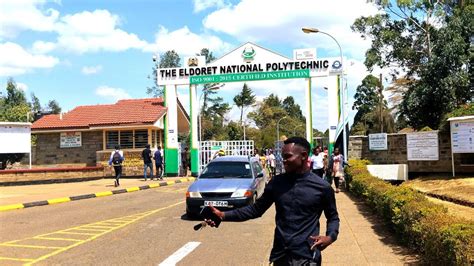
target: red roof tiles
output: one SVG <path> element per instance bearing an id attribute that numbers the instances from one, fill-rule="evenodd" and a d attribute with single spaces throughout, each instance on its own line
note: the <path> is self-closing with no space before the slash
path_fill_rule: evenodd
<path id="1" fill-rule="evenodd" d="M 78 129 L 102 126 L 152 124 L 162 117 L 166 112 L 162 98 L 149 98 L 145 99 L 139 99 L 119 100 L 116 104 L 102 105 L 79 106 L 68 112 L 62 115 L 62 120 L 59 115 L 46 115 L 32 124 L 32 131 L 50 130 L 53 129 Z"/>

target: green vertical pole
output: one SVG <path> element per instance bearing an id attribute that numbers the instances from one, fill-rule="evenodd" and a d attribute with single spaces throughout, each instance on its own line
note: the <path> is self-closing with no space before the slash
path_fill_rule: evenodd
<path id="1" fill-rule="evenodd" d="M 189 90 L 190 100 L 190 109 L 189 107 L 190 113 L 190 139 L 191 145 L 190 149 L 191 155 L 190 153 L 191 165 L 191 175 L 195 177 L 198 176 L 199 170 L 199 144 L 197 136 L 198 136 L 197 119 L 198 109 L 198 104 L 196 103 L 197 95 L 197 85 L 190 85 Z"/>

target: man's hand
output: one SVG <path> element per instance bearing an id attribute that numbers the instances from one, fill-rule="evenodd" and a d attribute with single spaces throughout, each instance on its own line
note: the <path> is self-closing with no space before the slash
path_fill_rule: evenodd
<path id="1" fill-rule="evenodd" d="M 310 236 L 310 240 L 311 238 L 314 242 L 312 246 L 311 245 L 311 250 L 317 249 L 321 251 L 323 250 L 333 242 L 330 236 Z"/>
<path id="2" fill-rule="evenodd" d="M 216 208 L 212 206 L 209 206 L 214 214 L 220 218 L 222 220 L 223 220 L 225 215 L 224 214 L 224 213 L 220 211 Z M 214 227 L 215 227 L 215 222 L 210 219 L 206 219 L 204 220 L 209 226 Z"/>

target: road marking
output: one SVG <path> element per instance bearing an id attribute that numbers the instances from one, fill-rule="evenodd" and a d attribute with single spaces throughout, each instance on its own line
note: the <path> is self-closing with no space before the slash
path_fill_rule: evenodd
<path id="1" fill-rule="evenodd" d="M 112 191 L 104 191 L 106 192 L 101 192 L 95 193 L 96 197 L 108 196 L 113 194 Z"/>
<path id="2" fill-rule="evenodd" d="M 10 205 L 0 206 L 0 211 L 5 211 L 9 210 L 20 209 L 24 208 L 24 205 L 22 204 L 14 204 Z"/>
<path id="3" fill-rule="evenodd" d="M 63 197 L 65 198 L 60 198 L 48 200 L 49 205 L 50 204 L 54 204 L 68 202 L 72 200 L 68 197 Z"/>
<path id="4" fill-rule="evenodd" d="M 173 266 L 180 261 L 186 256 L 190 253 L 202 243 L 199 242 L 189 242 L 175 252 L 161 263 L 160 262 L 159 266 Z"/>
<path id="5" fill-rule="evenodd" d="M 30 262 L 34 260 L 35 259 L 28 259 L 16 258 L 4 257 L 0 257 L 0 260 L 8 260 L 19 261 Z"/>
<path id="6" fill-rule="evenodd" d="M 128 192 L 131 192 L 140 190 L 140 188 L 138 187 L 132 187 L 130 188 L 126 188 L 127 193 Z"/>
<path id="7" fill-rule="evenodd" d="M 74 242 L 66 246 L 62 247 L 51 252 L 40 256 L 40 257 L 29 259 L 22 258 L 0 257 L 0 262 L 3 261 L 10 260 L 26 262 L 24 265 L 30 265 L 39 262 L 63 252 L 75 247 L 91 241 L 106 234 L 114 231 L 136 222 L 144 218 L 164 210 L 172 208 L 184 203 L 186 201 L 181 201 L 162 208 L 122 217 L 114 218 L 108 220 L 100 221 L 93 223 L 70 228 L 57 231 L 23 239 L 8 241 L 9 242 L 0 243 L 0 247 L 4 244 L 10 244 L 17 243 L 17 245 L 23 245 L 17 242 L 32 240 L 32 239 L 41 240 L 46 240 L 69 241 Z M 88 238 L 84 239 L 62 238 L 54 237 L 54 235 L 61 234 L 79 234 L 88 236 Z M 105 230 L 91 229 L 84 228 L 90 226 L 99 226 L 103 223 L 113 223 L 116 225 Z M 82 233 L 68 232 L 71 230 L 81 230 L 90 231 L 87 233 Z M 14 248 L 13 246 L 8 248 Z M 45 245 L 44 247 L 49 247 Z"/>
<path id="8" fill-rule="evenodd" d="M 28 245 L 12 244 L 2 243 L 0 246 L 18 247 L 32 248 L 45 249 L 60 249 L 64 247 L 43 246 L 32 245 Z"/>

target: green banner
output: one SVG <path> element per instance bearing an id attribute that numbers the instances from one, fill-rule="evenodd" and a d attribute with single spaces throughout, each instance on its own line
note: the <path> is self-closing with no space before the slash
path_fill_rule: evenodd
<path id="1" fill-rule="evenodd" d="M 220 83 L 233 82 L 245 81 L 266 80 L 283 79 L 306 78 L 310 77 L 310 69 L 305 69 L 303 70 L 277 71 L 269 72 L 242 73 L 234 74 L 209 75 L 205 76 L 194 76 L 190 77 L 190 84 Z"/>

